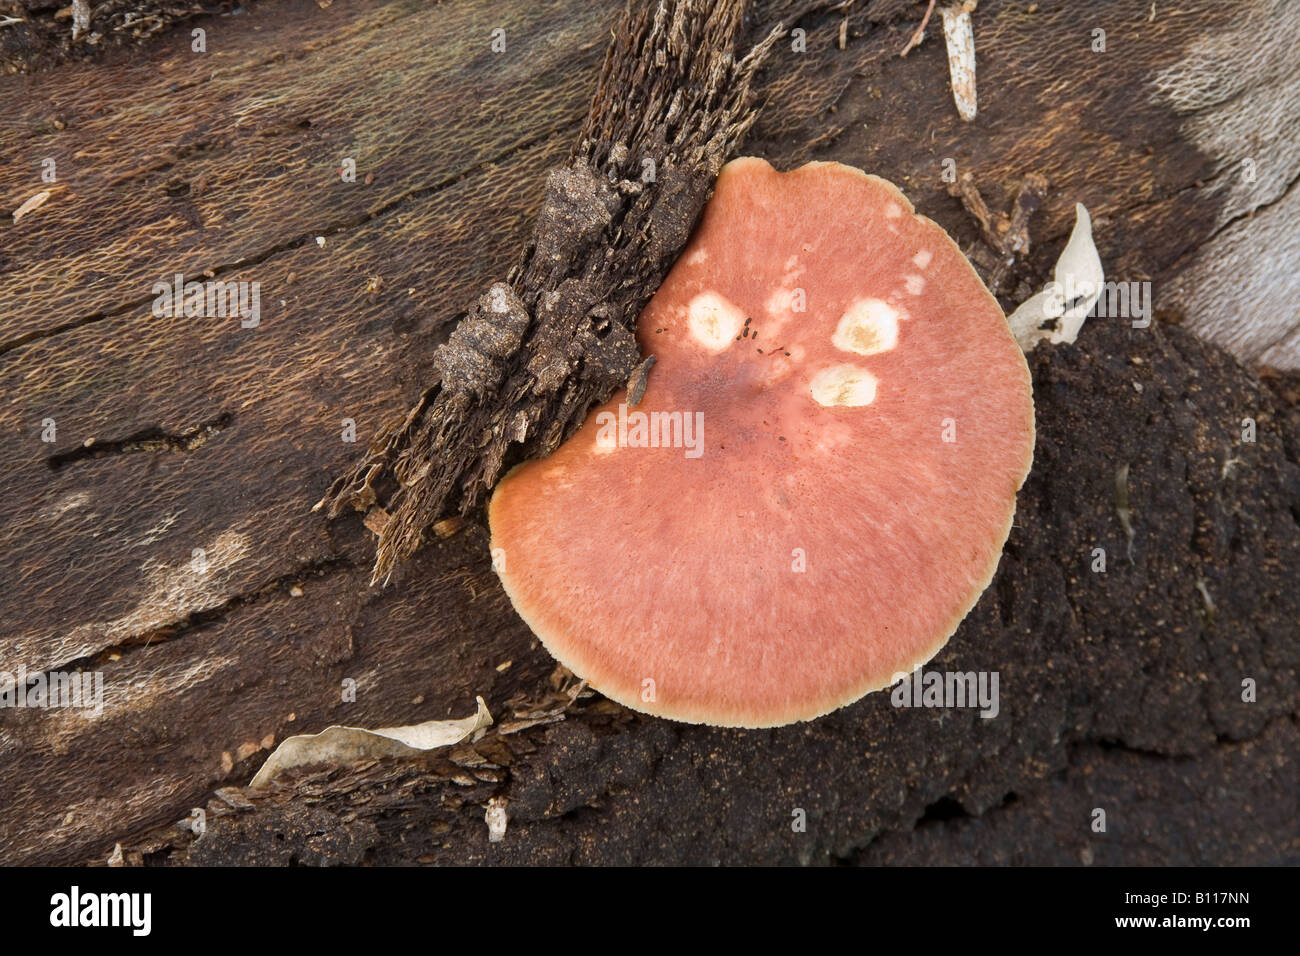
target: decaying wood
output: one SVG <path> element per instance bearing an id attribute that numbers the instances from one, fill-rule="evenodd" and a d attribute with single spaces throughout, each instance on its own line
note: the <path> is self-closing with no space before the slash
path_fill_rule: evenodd
<path id="1" fill-rule="evenodd" d="M 965 173 L 949 186 L 949 193 L 961 199 L 964 208 L 980 226 L 983 245 L 967 253 L 983 271 L 986 283 L 995 296 L 1002 291 L 1003 281 L 1019 257 L 1027 255 L 1031 248 L 1029 227 L 1030 221 L 1045 197 L 1048 187 L 1047 179 L 1040 174 L 1030 173 L 1024 177 L 1016 194 L 1010 215 L 995 214 L 990 211 L 970 173 Z M 984 258 L 978 254 L 987 249 L 992 255 Z"/>
<path id="2" fill-rule="evenodd" d="M 457 0 L 434 8 L 392 0 L 258 0 L 237 17 L 205 19 L 209 54 L 192 53 L 188 28 L 161 35 L 144 48 L 0 82 L 0 395 L 0 668 L 94 668 L 105 675 L 104 714 L 0 712 L 0 857 L 7 862 L 97 862 L 158 824 L 185 858 L 171 823 L 249 779 L 277 740 L 337 723 L 380 727 L 465 715 L 480 694 L 498 718 L 548 688 L 553 662 L 515 615 L 492 573 L 480 522 L 431 539 L 382 589 L 368 587 L 374 542 L 358 516 L 331 522 L 307 513 L 358 449 L 339 435 L 350 418 L 361 442 L 423 394 L 434 354 L 463 306 L 516 264 L 542 202 L 546 171 L 567 161 L 623 2 Z M 1294 381 L 1255 376 L 1188 335 L 1111 320 L 1086 325 L 1078 345 L 1034 358 L 1042 440 L 999 577 L 934 667 L 1003 673 L 1002 716 L 893 710 L 879 695 L 816 723 L 775 732 L 710 731 L 588 709 L 509 735 L 511 777 L 478 789 L 416 777 L 428 798 L 369 819 L 357 808 L 324 815 L 338 827 L 318 834 L 292 789 L 275 820 L 243 811 L 211 827 L 213 856 L 250 860 L 353 842 L 359 859 L 482 858 L 692 860 L 1020 860 L 1122 862 L 1272 862 L 1294 845 L 1294 682 L 1297 432 Z M 1008 210 L 1027 172 L 1052 182 L 1031 227 L 1033 244 L 1004 282 L 1004 308 L 1045 282 L 1083 201 L 1109 278 L 1147 279 L 1187 326 L 1229 315 L 1240 332 L 1295 320 L 1262 253 L 1286 250 L 1296 155 L 1282 129 L 1296 102 L 1288 74 L 1269 78 L 1300 38 L 1292 5 L 1189 0 L 1151 22 L 1146 0 L 1101 0 L 1087 8 L 1109 35 L 1110 53 L 1090 55 L 1077 3 L 980 1 L 980 112 L 972 124 L 955 116 L 941 42 L 896 55 L 925 12 L 921 1 L 855 2 L 840 50 L 842 10 L 800 16 L 796 5 L 758 0 L 741 49 L 761 41 L 776 21 L 807 31 L 806 54 L 778 41 L 754 82 L 761 110 L 744 147 L 783 168 L 823 158 L 888 176 L 968 250 L 982 243 L 979 227 L 946 189 L 943 160 L 971 174 L 991 210 Z M 177 272 L 262 283 L 263 323 L 154 316 L 150 285 Z M 1093 843 L 1075 826 L 1101 799 L 1122 805 L 1125 838 Z M 1114 505 L 1115 472 L 1128 462 L 1134 565 Z M 510 797 L 507 840 L 488 845 L 482 801 Z M 809 810 L 809 840 L 798 843 L 788 824 L 792 806 Z M 1239 675 L 1259 675 L 1259 704 L 1242 707 Z M 1260 160 L 1254 183 L 1236 177 L 1245 143 Z M 46 189 L 51 197 L 14 226 L 8 213 Z M 1233 266 L 1208 283 L 1218 244 L 1228 242 Z M 1244 417 L 1259 419 L 1260 443 L 1238 448 Z M 1104 577 L 1086 567 L 1094 543 L 1113 560 Z M 356 159 L 356 183 L 339 180 L 343 158 Z M 57 160 L 57 182 L 40 180 L 43 159 Z M 250 822 L 238 840 L 218 832 L 235 820 Z M 488 48 L 497 27 L 509 38 L 504 55 Z M 45 418 L 58 422 L 55 441 L 40 441 Z M 385 780 L 410 768 L 370 768 Z"/>
<path id="3" fill-rule="evenodd" d="M 1078 346 L 1041 347 L 1030 357 L 1039 416 L 1035 466 L 1018 500 L 1016 521 L 996 579 L 948 646 L 924 670 L 998 673 L 1001 712 L 986 720 L 974 709 L 900 709 L 882 692 L 811 723 L 756 732 L 682 725 L 634 714 L 557 674 L 532 701 L 506 700 L 483 740 L 421 759 L 302 770 L 269 792 L 240 790 L 208 799 L 208 830 L 198 842 L 181 820 L 121 841 L 129 861 L 173 864 L 506 863 L 520 864 L 777 863 L 1260 864 L 1294 862 L 1300 853 L 1293 783 L 1300 728 L 1294 716 L 1300 683 L 1300 592 L 1293 586 L 1299 566 L 1300 413 L 1227 355 L 1178 329 L 1134 330 L 1119 321 L 1085 324 Z M 493 800 L 510 818 L 503 841 L 490 842 L 484 816 Z M 1126 470 L 1132 551 L 1115 496 L 1116 472 Z M 1241 417 L 1261 423 L 1254 443 L 1241 441 Z M 1096 807 L 1107 810 L 1106 833 L 1090 828 Z M 795 809 L 806 814 L 807 830 L 791 828 Z M 520 717 L 547 721 L 520 731 Z M 1106 553 L 1105 571 L 1097 571 L 1097 547 Z"/>
<path id="4" fill-rule="evenodd" d="M 590 408 L 627 383 L 642 360 L 635 338 L 636 319 L 687 240 L 721 166 L 754 120 L 750 88 L 754 72 L 783 31 L 777 29 L 742 57 L 735 54 L 745 0 L 661 0 L 656 4 L 630 3 L 609 50 L 589 114 L 567 164 L 551 173 L 530 244 L 507 278 L 480 295 L 432 361 L 437 381 L 401 421 L 381 431 L 367 455 L 318 503 L 334 518 L 348 505 L 364 512 L 376 504 L 375 482 L 392 475 L 401 487 L 382 504 L 389 516 L 378 541 L 374 579 L 387 581 L 395 565 L 417 549 L 427 528 L 451 510 L 468 515 L 496 483 L 509 461 L 548 455 L 581 424 Z"/>
<path id="5" fill-rule="evenodd" d="M 14 73 L 45 69 L 69 58 L 89 55 L 109 47 L 138 44 L 176 25 L 209 13 L 228 12 L 239 5 L 231 0 L 100 0 L 92 5 L 89 0 L 71 0 L 71 4 L 51 3 L 42 0 L 4 0 L 0 5 L 0 72 Z"/>

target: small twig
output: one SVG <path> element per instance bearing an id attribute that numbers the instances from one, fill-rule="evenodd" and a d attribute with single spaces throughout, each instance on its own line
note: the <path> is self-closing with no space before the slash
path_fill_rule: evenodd
<path id="1" fill-rule="evenodd" d="M 1000 250 L 1000 239 L 995 223 L 995 219 L 974 182 L 972 174 L 966 171 L 955 183 L 949 184 L 947 191 L 951 195 L 959 198 L 967 212 L 979 224 L 984 240 L 990 247 Z"/>
<path id="2" fill-rule="evenodd" d="M 1115 471 L 1114 502 L 1117 515 L 1127 540 L 1127 556 L 1129 563 L 1133 564 L 1133 546 L 1135 533 L 1131 520 L 1131 513 L 1129 495 L 1129 479 L 1130 467 L 1129 463 L 1124 463 Z"/>
<path id="3" fill-rule="evenodd" d="M 1028 253 L 1030 246 L 1029 221 L 1041 204 L 1048 187 L 1048 180 L 1040 174 L 1030 173 L 1023 177 L 1010 216 L 990 211 L 971 175 L 968 171 L 948 187 L 949 194 L 959 198 L 967 212 L 980 226 L 981 236 L 986 246 L 997 255 L 994 263 L 980 262 L 989 270 L 988 283 L 995 295 L 1017 259 Z"/>
<path id="4" fill-rule="evenodd" d="M 909 51 L 922 42 L 925 29 L 930 19 L 935 7 L 936 0 L 930 0 L 923 18 L 920 24 L 899 54 L 900 57 L 905 57 Z"/>
<path id="5" fill-rule="evenodd" d="M 1013 207 L 1008 230 L 1004 234 L 1004 248 L 1009 254 L 1023 256 L 1028 253 L 1030 246 L 1029 221 L 1039 207 L 1047 192 L 1048 184 L 1046 177 L 1036 173 L 1029 173 L 1023 179 Z"/>

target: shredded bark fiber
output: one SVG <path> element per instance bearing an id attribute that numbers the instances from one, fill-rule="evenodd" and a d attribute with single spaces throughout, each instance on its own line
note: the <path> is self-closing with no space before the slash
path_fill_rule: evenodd
<path id="1" fill-rule="evenodd" d="M 387 580 L 396 565 L 416 550 L 426 529 L 449 513 L 469 514 L 513 462 L 549 454 L 581 424 L 590 408 L 633 379 L 643 388 L 645 370 L 634 335 L 637 318 L 685 243 L 709 195 L 718 171 L 756 117 L 750 88 L 755 71 L 783 31 L 778 26 L 741 58 L 732 53 L 742 27 L 744 0 L 662 0 L 655 6 L 630 3 L 607 54 L 590 111 L 567 164 L 552 171 L 530 242 L 504 282 L 494 282 L 471 306 L 433 360 L 436 380 L 403 419 L 382 429 L 365 456 L 316 504 L 334 518 L 349 505 L 364 512 L 379 502 L 387 478 L 398 484 L 384 506 L 390 516 L 379 535 L 374 580 Z"/>

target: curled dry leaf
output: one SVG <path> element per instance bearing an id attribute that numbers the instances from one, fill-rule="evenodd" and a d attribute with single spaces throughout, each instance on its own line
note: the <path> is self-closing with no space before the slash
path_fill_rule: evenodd
<path id="1" fill-rule="evenodd" d="M 1048 283 L 1043 290 L 1023 302 L 1007 319 L 1017 341 L 1026 353 L 1032 350 L 1039 341 L 1046 340 L 1052 344 L 1073 343 L 1087 316 L 1101 293 L 1104 280 L 1104 271 L 1093 240 L 1090 215 L 1082 204 L 1076 204 L 1076 222 L 1070 237 L 1055 266 L 1053 281 Z"/>
<path id="2" fill-rule="evenodd" d="M 483 698 L 477 697 L 477 713 L 462 719 L 424 722 L 420 724 L 371 730 L 342 726 L 332 726 L 317 734 L 299 735 L 287 738 L 267 760 L 250 783 L 251 788 L 266 787 L 281 771 L 294 767 L 312 764 L 346 765 L 363 760 L 387 757 L 402 757 L 456 744 L 470 739 L 493 722 Z"/>

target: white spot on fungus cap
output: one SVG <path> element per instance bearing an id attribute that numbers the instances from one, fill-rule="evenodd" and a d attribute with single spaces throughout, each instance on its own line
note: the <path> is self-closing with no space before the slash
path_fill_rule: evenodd
<path id="1" fill-rule="evenodd" d="M 694 296 L 687 306 L 688 324 L 691 335 L 697 343 L 712 353 L 722 351 L 730 345 L 743 327 L 744 315 L 735 305 L 716 292 L 707 291 Z"/>
<path id="2" fill-rule="evenodd" d="M 896 348 L 899 331 L 899 312 L 878 298 L 864 297 L 854 301 L 841 317 L 832 340 L 837 349 L 862 355 L 870 355 Z"/>
<path id="3" fill-rule="evenodd" d="M 626 397 L 619 393 L 548 459 L 518 466 L 498 487 L 489 506 L 493 548 L 503 549 L 500 576 L 515 607 L 552 654 L 606 695 L 632 708 L 672 719 L 730 726 L 773 726 L 816 717 L 882 687 L 926 662 L 941 648 L 992 579 L 1033 452 L 1033 411 L 1028 370 L 1001 311 L 953 242 L 887 182 L 838 163 L 813 163 L 783 175 L 759 159 L 728 163 L 688 247 L 638 321 L 641 348 L 657 357 L 641 404 L 598 435 Z M 789 288 L 793 256 L 806 309 L 775 318 L 766 309 L 774 293 Z M 603 455 L 612 437 L 620 451 Z"/>
<path id="4" fill-rule="evenodd" d="M 864 369 L 843 365 L 829 367 L 818 372 L 812 379 L 810 391 L 815 401 L 822 406 L 862 407 L 871 404 L 875 399 L 877 383 L 876 378 Z"/>

